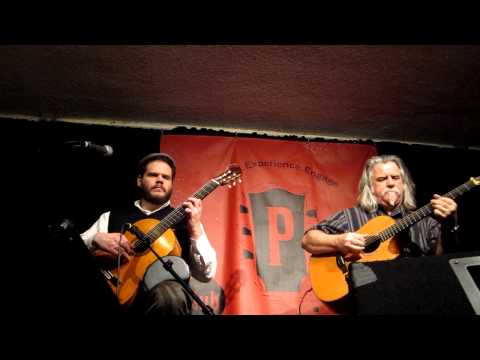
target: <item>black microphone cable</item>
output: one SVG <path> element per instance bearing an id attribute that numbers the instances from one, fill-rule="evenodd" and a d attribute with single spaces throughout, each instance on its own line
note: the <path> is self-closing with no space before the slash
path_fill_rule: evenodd
<path id="1" fill-rule="evenodd" d="M 118 242 L 117 266 L 117 273 L 118 277 L 117 281 L 116 294 L 117 299 L 119 300 L 119 290 L 121 282 L 120 275 L 121 257 L 121 253 L 120 248 L 121 250 L 121 244 L 122 236 L 125 232 L 126 230 L 130 229 L 132 225 L 129 223 L 123 223 L 121 227 Z"/>
<path id="2" fill-rule="evenodd" d="M 313 289 L 311 286 L 309 289 L 305 291 L 299 303 L 298 311 L 298 315 L 302 315 L 301 311 L 301 307 L 306 296 L 309 292 L 313 290 Z"/>

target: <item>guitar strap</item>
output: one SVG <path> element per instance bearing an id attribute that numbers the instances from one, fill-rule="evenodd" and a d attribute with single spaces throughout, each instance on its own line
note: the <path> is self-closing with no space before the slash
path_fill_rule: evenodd
<path id="1" fill-rule="evenodd" d="M 400 252 L 400 257 L 417 257 L 422 255 L 422 251 L 418 245 L 412 241 L 411 237 L 412 227 L 411 227 L 403 231 L 396 235 L 397 242 Z M 402 205 L 401 211 L 395 218 L 395 220 L 399 220 L 404 217 L 408 215 L 408 213 Z"/>

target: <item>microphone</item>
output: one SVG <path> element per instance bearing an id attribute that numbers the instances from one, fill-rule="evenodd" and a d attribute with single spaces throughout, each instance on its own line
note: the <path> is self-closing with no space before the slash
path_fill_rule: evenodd
<path id="1" fill-rule="evenodd" d="M 65 144 L 71 147 L 72 149 L 77 150 L 81 150 L 92 151 L 100 154 L 105 157 L 107 157 L 113 155 L 113 148 L 109 145 L 98 145 L 90 141 L 68 141 L 63 144 Z"/>

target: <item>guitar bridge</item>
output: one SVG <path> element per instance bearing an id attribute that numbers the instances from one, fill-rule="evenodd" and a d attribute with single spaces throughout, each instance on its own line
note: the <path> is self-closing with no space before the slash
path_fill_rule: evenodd
<path id="1" fill-rule="evenodd" d="M 336 261 L 337 265 L 341 270 L 343 273 L 347 273 L 347 267 L 344 258 L 339 254 L 337 254 L 336 257 Z"/>
<path id="2" fill-rule="evenodd" d="M 117 286 L 119 285 L 119 279 L 109 271 L 107 270 L 102 270 L 102 272 L 104 276 L 112 285 Z"/>

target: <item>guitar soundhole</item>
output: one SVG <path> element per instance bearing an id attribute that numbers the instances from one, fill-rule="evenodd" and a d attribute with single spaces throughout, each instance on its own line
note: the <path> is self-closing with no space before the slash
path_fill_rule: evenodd
<path id="1" fill-rule="evenodd" d="M 148 249 L 149 249 L 149 245 L 148 241 L 142 240 L 137 240 L 137 241 L 135 244 L 135 251 L 138 255 L 138 253 L 142 253 Z"/>
<path id="2" fill-rule="evenodd" d="M 363 252 L 365 253 L 369 253 L 373 252 L 379 247 L 380 243 L 379 241 L 376 241 L 366 246 Z"/>

